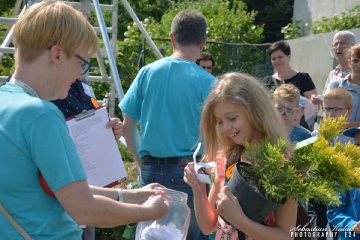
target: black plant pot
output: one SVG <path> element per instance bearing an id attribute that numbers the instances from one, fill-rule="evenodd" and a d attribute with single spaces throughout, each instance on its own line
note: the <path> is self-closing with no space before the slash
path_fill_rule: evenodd
<path id="1" fill-rule="evenodd" d="M 267 199 L 262 195 L 254 190 L 243 178 L 239 172 L 240 165 L 249 165 L 246 163 L 238 162 L 235 167 L 233 171 L 232 176 L 226 185 L 232 193 L 238 199 L 239 203 L 243 210 L 245 215 L 250 219 L 256 222 L 260 222 L 264 220 L 272 211 L 278 208 L 284 204 L 286 200 L 285 198 L 281 203 L 275 203 Z M 226 219 L 222 217 L 226 223 L 230 224 Z"/>

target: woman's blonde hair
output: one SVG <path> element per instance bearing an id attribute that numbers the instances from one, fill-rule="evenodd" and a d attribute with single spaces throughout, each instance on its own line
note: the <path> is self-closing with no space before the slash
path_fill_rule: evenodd
<path id="1" fill-rule="evenodd" d="M 34 4 L 28 9 L 24 13 L 17 21 L 14 28 L 13 36 L 15 48 L 15 58 L 22 61 L 31 62 L 43 53 L 43 51 L 55 45 L 59 46 L 64 50 L 68 57 L 72 57 L 78 48 L 89 48 L 89 54 L 92 55 L 96 52 L 99 46 L 98 38 L 94 29 L 80 11 L 79 11 L 64 3 L 56 1 L 45 1 Z"/>
<path id="2" fill-rule="evenodd" d="M 205 102 L 203 108 L 200 125 L 200 136 L 205 145 L 204 152 L 204 159 L 211 161 L 216 159 L 219 152 L 227 156 L 231 155 L 237 157 L 241 152 L 242 147 L 237 144 L 230 138 L 222 133 L 217 126 L 213 111 L 216 104 L 223 100 L 225 100 L 230 103 L 243 106 L 246 110 L 249 119 L 253 127 L 263 136 L 268 136 L 273 144 L 280 138 L 286 139 L 286 132 L 280 119 L 264 86 L 252 76 L 245 74 L 236 72 L 232 72 L 219 77 L 218 81 L 210 93 Z"/>

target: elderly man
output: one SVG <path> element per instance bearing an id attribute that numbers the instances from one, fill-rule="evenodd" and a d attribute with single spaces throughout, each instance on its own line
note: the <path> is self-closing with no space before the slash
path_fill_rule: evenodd
<path id="1" fill-rule="evenodd" d="M 346 53 L 348 49 L 356 43 L 356 38 L 354 34 L 352 32 L 348 31 L 339 31 L 334 35 L 333 42 L 333 48 L 335 55 L 336 59 L 339 63 L 330 73 L 325 84 L 323 95 L 324 95 L 327 90 L 329 83 L 333 81 L 338 79 L 343 78 L 352 72 L 348 63 L 348 58 L 346 57 Z"/>

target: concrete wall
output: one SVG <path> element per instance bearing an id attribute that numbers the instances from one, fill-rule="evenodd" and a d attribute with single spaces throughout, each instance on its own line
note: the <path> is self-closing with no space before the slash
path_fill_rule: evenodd
<path id="1" fill-rule="evenodd" d="M 335 14 L 340 15 L 344 11 L 350 10 L 355 6 L 360 4 L 360 0 L 294 0 L 294 8 L 293 19 L 294 21 L 301 20 L 302 22 L 302 35 L 305 36 L 311 35 L 309 29 L 304 24 L 309 23 L 320 20 L 322 16 L 328 17 L 333 17 Z"/>

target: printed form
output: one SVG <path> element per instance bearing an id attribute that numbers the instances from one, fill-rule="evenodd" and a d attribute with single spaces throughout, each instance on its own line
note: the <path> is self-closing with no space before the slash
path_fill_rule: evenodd
<path id="1" fill-rule="evenodd" d="M 108 113 L 106 108 L 100 108 L 96 110 L 91 110 L 76 116 L 72 119 L 67 121 L 67 125 L 71 136 L 75 144 L 87 175 L 88 184 L 100 187 L 109 187 L 118 184 L 119 180 L 123 179 L 127 176 L 119 149 L 115 140 L 112 129 L 106 129 L 106 125 L 109 121 Z"/>

